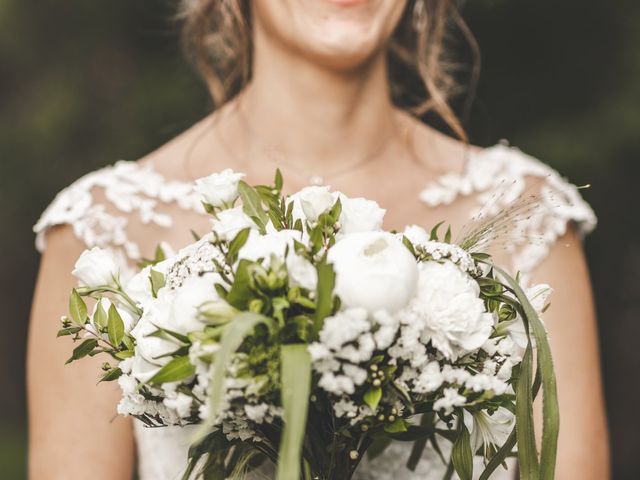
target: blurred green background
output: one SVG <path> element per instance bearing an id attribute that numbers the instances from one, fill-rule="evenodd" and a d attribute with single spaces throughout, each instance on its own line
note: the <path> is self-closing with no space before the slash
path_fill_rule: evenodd
<path id="1" fill-rule="evenodd" d="M 155 0 L 0 0 L 0 241 L 2 330 L 0 336 L 0 376 L 3 386 L 0 401 L 0 478 L 24 479 L 26 450 L 24 377 L 25 337 L 38 257 L 33 248 L 32 225 L 56 192 L 83 174 L 120 158 L 135 159 L 171 138 L 210 111 L 206 90 L 181 55 L 173 15 L 176 2 Z M 474 144 L 490 145 L 503 138 L 552 165 L 578 184 L 591 183 L 593 188 L 583 193 L 598 213 L 601 225 L 586 243 L 597 300 L 615 479 L 640 479 L 638 399 L 640 395 L 640 356 L 635 339 L 640 338 L 640 226 L 639 203 L 640 153 L 640 1 L 565 0 L 561 1 L 477 0 L 466 3 L 464 14 L 483 49 L 482 78 L 468 127 Z"/>

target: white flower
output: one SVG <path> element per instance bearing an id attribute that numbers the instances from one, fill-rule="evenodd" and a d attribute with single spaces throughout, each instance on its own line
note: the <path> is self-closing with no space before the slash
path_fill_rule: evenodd
<path id="1" fill-rule="evenodd" d="M 470 439 L 472 452 L 476 452 L 481 446 L 486 453 L 491 446 L 502 447 L 513 429 L 515 422 L 515 417 L 510 411 L 503 407 L 499 407 L 491 416 L 484 411 L 476 411 L 472 414 L 465 409 L 463 415 L 464 422 L 471 435 Z"/>
<path id="2" fill-rule="evenodd" d="M 246 228 L 251 228 L 256 229 L 257 227 L 251 218 L 244 213 L 242 206 L 237 206 L 239 207 L 230 208 L 217 213 L 215 218 L 212 219 L 212 228 L 222 239 L 230 241 L 242 230 Z"/>
<path id="3" fill-rule="evenodd" d="M 191 407 L 193 402 L 193 398 L 185 394 L 179 392 L 175 392 L 163 399 L 163 403 L 166 407 L 175 411 L 179 417 L 184 418 L 189 417 L 191 411 Z"/>
<path id="4" fill-rule="evenodd" d="M 454 388 L 445 388 L 443 391 L 444 396 L 441 398 L 435 401 L 433 407 L 434 411 L 443 411 L 447 415 L 451 413 L 455 407 L 459 406 L 463 406 L 466 402 L 466 398 L 458 393 L 458 390 Z"/>
<path id="5" fill-rule="evenodd" d="M 490 336 L 494 322 L 492 313 L 486 312 L 483 301 L 479 297 L 480 290 L 478 284 L 467 274 L 451 262 L 440 263 L 433 261 L 420 263 L 418 286 L 416 295 L 407 309 L 400 313 L 403 323 L 414 329 L 420 329 L 420 341 L 425 344 L 430 341 L 446 358 L 453 359 L 480 348 Z"/>
<path id="6" fill-rule="evenodd" d="M 158 323 L 158 325 L 173 331 L 184 334 L 196 331 L 201 331 L 205 325 L 200 321 L 199 307 L 208 302 L 217 301 L 219 297 L 213 285 L 219 280 L 219 276 L 214 273 L 209 273 L 201 276 L 197 276 L 186 279 L 182 286 L 176 289 L 174 298 L 171 304 L 170 313 L 167 324 L 163 325 Z"/>
<path id="7" fill-rule="evenodd" d="M 243 406 L 246 414 L 249 419 L 257 423 L 262 423 L 265 419 L 265 417 L 269 409 L 268 405 L 264 403 L 257 405 L 251 405 L 247 404 Z"/>
<path id="8" fill-rule="evenodd" d="M 361 198 L 349 198 L 339 192 L 337 196 L 341 199 L 342 209 L 339 221 L 341 226 L 340 231 L 341 234 L 350 234 L 360 232 L 368 232 L 379 231 L 382 227 L 384 217 L 386 210 L 380 208 L 378 204 L 374 201 Z"/>
<path id="9" fill-rule="evenodd" d="M 84 251 L 75 263 L 75 267 L 72 273 L 78 280 L 81 285 L 91 287 L 107 286 L 116 287 L 120 271 L 120 266 L 115 256 L 112 251 L 105 249 L 96 247 Z"/>
<path id="10" fill-rule="evenodd" d="M 371 312 L 382 310 L 392 313 L 404 307 L 414 294 L 418 275 L 418 269 L 415 259 L 405 246 L 393 234 L 382 232 L 368 232 L 346 235 L 329 250 L 328 259 L 333 265 L 336 275 L 336 293 L 341 299 L 345 307 L 359 307 Z"/>
<path id="11" fill-rule="evenodd" d="M 289 197 L 289 200 L 294 202 L 293 214 L 294 218 L 306 219 L 311 222 L 316 221 L 321 214 L 329 210 L 336 201 L 328 186 L 309 186 L 302 189 Z"/>
<path id="12" fill-rule="evenodd" d="M 439 363 L 435 361 L 431 361 L 423 368 L 415 382 L 413 390 L 417 393 L 424 394 L 434 392 L 441 386 L 444 381 L 444 378 L 441 372 Z"/>
<path id="13" fill-rule="evenodd" d="M 426 230 L 420 226 L 414 225 L 408 225 L 404 230 L 403 235 L 409 239 L 413 245 L 417 245 L 428 242 L 430 237 Z"/>
<path id="14" fill-rule="evenodd" d="M 226 169 L 221 172 L 213 174 L 203 178 L 197 179 L 195 188 L 196 192 L 200 194 L 203 200 L 207 203 L 215 207 L 230 207 L 238 196 L 238 183 L 245 175 L 242 173 L 237 173 L 230 169 Z"/>
<path id="15" fill-rule="evenodd" d="M 399 324 L 399 320 L 394 316 L 383 310 L 372 313 L 372 319 L 374 324 L 377 328 L 374 333 L 374 338 L 377 350 L 382 350 L 387 349 L 393 342 L 398 332 Z"/>
<path id="16" fill-rule="evenodd" d="M 303 257 L 298 255 L 291 249 L 287 256 L 286 263 L 290 281 L 292 286 L 298 286 L 310 290 L 315 290 L 317 286 L 317 271 L 313 264 Z"/>
<path id="17" fill-rule="evenodd" d="M 254 230 L 252 230 L 246 243 L 240 250 L 238 258 L 252 261 L 256 261 L 260 258 L 264 259 L 264 265 L 268 266 L 272 254 L 283 260 L 287 247 L 293 248 L 293 239 L 300 239 L 301 232 L 294 230 L 283 230 L 263 235 Z"/>
<path id="18" fill-rule="evenodd" d="M 525 293 L 531 304 L 534 309 L 538 315 L 541 315 L 544 309 L 548 302 L 549 298 L 553 292 L 553 288 L 546 284 L 537 284 L 527 288 Z"/>

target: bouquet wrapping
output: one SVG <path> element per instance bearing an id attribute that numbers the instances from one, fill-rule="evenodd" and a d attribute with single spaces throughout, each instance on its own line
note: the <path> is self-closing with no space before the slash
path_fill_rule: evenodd
<path id="1" fill-rule="evenodd" d="M 72 293 L 59 336 L 71 335 L 77 343 L 69 362 L 102 353 L 111 357 L 103 366 L 101 381 L 117 381 L 123 390 L 117 413 L 137 418 L 149 427 L 198 424 L 183 478 L 243 478 L 248 472 L 274 470 L 278 480 L 351 479 L 363 457 L 380 455 L 391 442 L 408 442 L 407 468 L 414 470 L 427 443 L 439 453 L 449 472 L 464 480 L 473 478 L 473 456 L 484 457 L 484 480 L 511 455 L 517 455 L 521 479 L 553 478 L 558 422 L 556 391 L 549 346 L 540 317 L 551 289 L 542 284 L 524 290 L 515 279 L 491 263 L 491 258 L 477 248 L 491 224 L 484 224 L 453 244 L 450 231 L 439 237 L 440 224 L 430 231 L 412 225 L 400 233 L 381 230 L 385 211 L 371 200 L 349 197 L 322 186 L 307 187 L 292 195 L 283 195 L 283 180 L 278 170 L 273 185 L 249 186 L 238 173 L 226 170 L 195 182 L 212 223 L 211 231 L 169 258 L 161 248 L 131 277 L 108 250 L 96 248 L 83 252 L 73 272 L 80 284 Z M 532 402 L 541 387 L 544 395 L 543 441 L 539 455 L 534 438 Z"/>

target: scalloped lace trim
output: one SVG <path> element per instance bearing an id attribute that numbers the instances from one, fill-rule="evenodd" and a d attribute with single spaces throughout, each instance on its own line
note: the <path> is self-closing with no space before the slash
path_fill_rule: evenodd
<path id="1" fill-rule="evenodd" d="M 493 217 L 530 192 L 528 180 L 537 179 L 541 182 L 535 194 L 536 208 L 518 222 L 517 229 L 510 232 L 505 246 L 512 260 L 512 267 L 528 275 L 545 259 L 556 240 L 566 233 L 568 224 L 574 222 L 581 236 L 591 232 L 597 224 L 597 219 L 592 209 L 581 196 L 577 187 L 561 177 L 559 173 L 542 162 L 503 142 L 470 156 L 465 171 L 461 173 L 446 174 L 427 186 L 420 194 L 421 200 L 431 207 L 450 204 L 461 196 L 475 195 L 478 208 L 473 216 Z"/>
<path id="2" fill-rule="evenodd" d="M 182 209 L 204 212 L 191 183 L 166 180 L 163 176 L 153 170 L 150 165 L 142 166 L 138 162 L 121 160 L 112 165 L 90 173 L 82 177 L 59 193 L 51 204 L 43 213 L 33 229 L 36 234 L 36 247 L 41 253 L 46 247 L 46 231 L 56 225 L 68 224 L 72 226 L 75 235 L 89 247 L 111 247 L 122 248 L 128 258 L 135 260 L 140 259 L 140 251 L 138 245 L 129 239 L 127 234 L 128 216 L 135 213 L 143 224 L 152 223 L 162 227 L 172 227 L 172 217 L 158 211 L 158 205 L 175 203 Z M 122 215 L 108 211 L 104 204 L 94 202 L 92 191 L 97 187 L 102 188 L 106 198 Z"/>

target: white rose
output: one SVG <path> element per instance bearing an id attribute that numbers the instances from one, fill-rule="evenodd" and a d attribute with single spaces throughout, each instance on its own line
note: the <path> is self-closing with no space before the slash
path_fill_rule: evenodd
<path id="1" fill-rule="evenodd" d="M 334 204 L 336 200 L 330 190 L 328 186 L 308 186 L 289 197 L 289 200 L 294 202 L 293 214 L 294 218 L 306 219 L 309 221 L 316 221 L 320 215 L 330 209 Z"/>
<path id="2" fill-rule="evenodd" d="M 464 354 L 480 348 L 489 339 L 494 322 L 493 315 L 485 310 L 483 301 L 479 298 L 480 290 L 476 281 L 449 260 L 442 263 L 429 261 L 419 264 L 419 277 L 416 295 L 405 311 L 400 313 L 404 322 L 420 330 L 420 340 L 424 345 L 430 341 L 447 359 L 455 359 Z"/>
<path id="3" fill-rule="evenodd" d="M 120 270 L 119 262 L 111 250 L 95 247 L 84 251 L 75 263 L 75 267 L 72 273 L 78 280 L 81 285 L 91 287 L 109 286 L 115 287 L 119 278 Z"/>
<path id="4" fill-rule="evenodd" d="M 177 350 L 182 345 L 176 340 L 174 341 L 151 335 L 161 327 L 167 328 L 169 315 L 173 300 L 173 291 L 166 289 L 161 289 L 158 293 L 158 298 L 149 305 L 136 325 L 131 332 L 136 341 L 135 355 L 131 364 L 131 375 L 143 383 L 148 381 L 160 368 L 171 360 L 169 355 Z"/>
<path id="5" fill-rule="evenodd" d="M 240 231 L 246 228 L 252 228 L 256 230 L 257 226 L 249 216 L 245 214 L 241 206 L 231 208 L 217 213 L 216 217 L 212 221 L 212 228 L 223 240 L 232 240 L 238 233 Z"/>
<path id="6" fill-rule="evenodd" d="M 333 265 L 336 275 L 336 292 L 346 308 L 363 308 L 372 313 L 378 310 L 385 310 L 392 313 L 404 307 L 414 294 L 417 282 L 418 270 L 415 259 L 403 244 L 394 235 L 384 232 L 363 232 L 345 236 L 329 250 L 328 259 Z"/>
<path id="7" fill-rule="evenodd" d="M 263 235 L 254 230 L 252 230 L 246 243 L 240 250 L 239 255 L 239 259 L 244 259 L 256 262 L 259 258 L 263 258 L 265 266 L 269 264 L 271 255 L 281 258 L 284 262 L 284 255 L 287 247 L 293 248 L 293 239 L 301 240 L 301 232 L 294 230 L 285 230 L 277 231 Z"/>
<path id="8" fill-rule="evenodd" d="M 215 207 L 228 207 L 232 205 L 238 197 L 238 183 L 245 175 L 242 173 L 237 173 L 230 169 L 226 169 L 221 172 L 213 174 L 196 180 L 196 185 L 195 189 L 202 197 L 203 201 Z"/>
<path id="9" fill-rule="evenodd" d="M 218 275 L 210 273 L 202 276 L 196 276 L 186 279 L 182 286 L 177 289 L 171 307 L 166 328 L 179 333 L 184 334 L 196 331 L 201 331 L 205 324 L 200 320 L 199 307 L 208 302 L 215 301 L 219 299 L 217 292 L 214 287 L 214 283 L 221 281 Z"/>
<path id="10" fill-rule="evenodd" d="M 341 200 L 342 210 L 339 221 L 341 226 L 340 231 L 341 234 L 348 234 L 360 232 L 371 232 L 381 230 L 386 210 L 380 208 L 378 204 L 374 201 L 362 198 L 349 198 L 339 192 L 337 195 Z"/>
<path id="11" fill-rule="evenodd" d="M 429 235 L 425 229 L 419 226 L 415 225 L 408 225 L 404 230 L 403 235 L 409 239 L 413 245 L 417 245 L 425 243 L 429 241 Z"/>

